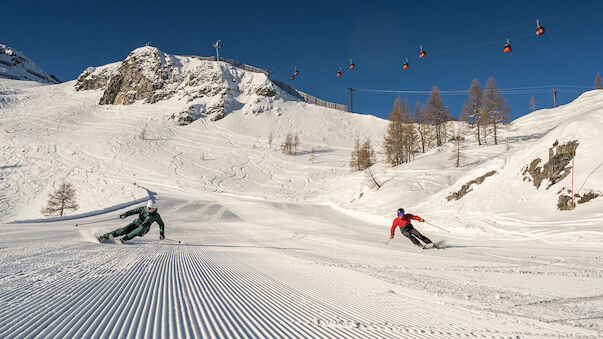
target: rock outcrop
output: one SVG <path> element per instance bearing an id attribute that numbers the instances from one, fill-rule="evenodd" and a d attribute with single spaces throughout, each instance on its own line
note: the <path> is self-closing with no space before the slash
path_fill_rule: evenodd
<path id="1" fill-rule="evenodd" d="M 559 194 L 559 197 L 557 207 L 560 210 L 572 210 L 576 207 L 575 204 L 583 204 L 590 201 L 603 195 L 602 193 L 591 190 L 586 193 L 582 195 L 578 194 L 579 193 L 574 194 L 574 199 L 572 199 L 571 190 L 567 190 L 567 194 Z"/>
<path id="2" fill-rule="evenodd" d="M 137 102 L 152 104 L 164 100 L 175 100 L 182 103 L 182 109 L 169 115 L 178 124 L 185 125 L 201 117 L 207 117 L 212 121 L 221 119 L 232 111 L 239 110 L 246 114 L 260 114 L 273 108 L 272 102 L 286 95 L 264 74 L 241 69 L 228 63 L 211 61 L 196 57 L 176 56 L 164 53 L 154 47 L 146 46 L 132 51 L 123 62 L 96 68 L 89 68 L 80 75 L 76 84 L 77 90 L 104 90 L 99 104 L 120 104 L 127 105 Z"/>
<path id="3" fill-rule="evenodd" d="M 533 182 L 534 186 L 538 189 L 544 180 L 548 180 L 548 184 L 547 189 L 561 180 L 571 173 L 572 167 L 567 165 L 571 162 L 573 155 L 573 150 L 578 147 L 579 142 L 576 140 L 560 145 L 557 140 L 550 149 L 549 147 L 549 161 L 541 166 L 539 165 L 543 161 L 539 158 L 534 159 L 524 170 L 522 173 L 524 181 Z"/>
<path id="4" fill-rule="evenodd" d="M 471 187 L 473 185 L 479 185 L 483 183 L 486 178 L 493 175 L 497 173 L 498 172 L 493 170 L 475 179 L 470 181 L 463 185 L 459 191 L 451 193 L 447 198 L 448 201 L 453 200 L 458 200 L 473 190 Z"/>
<path id="5" fill-rule="evenodd" d="M 168 82 L 176 82 L 175 70 L 173 67 L 173 62 L 171 57 L 155 48 L 149 46 L 134 50 L 121 64 L 116 74 L 112 76 L 102 97 L 99 104 L 131 104 L 139 100 L 144 100 L 148 103 L 154 103 L 165 98 L 169 98 L 173 93 L 165 90 Z"/>
<path id="6" fill-rule="evenodd" d="M 88 68 L 78 76 L 75 87 L 76 87 L 76 90 L 91 90 L 106 89 L 108 84 L 111 79 L 116 73 L 120 63 L 115 63 L 117 64 L 112 64 L 102 67 L 97 68 L 93 67 Z"/>

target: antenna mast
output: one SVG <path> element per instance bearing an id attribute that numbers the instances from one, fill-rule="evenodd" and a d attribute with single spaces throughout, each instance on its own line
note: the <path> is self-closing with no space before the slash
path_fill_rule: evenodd
<path id="1" fill-rule="evenodd" d="M 219 50 L 221 47 L 220 42 L 221 44 L 221 40 L 219 40 L 215 42 L 213 46 L 216 50 L 216 61 L 219 61 Z"/>

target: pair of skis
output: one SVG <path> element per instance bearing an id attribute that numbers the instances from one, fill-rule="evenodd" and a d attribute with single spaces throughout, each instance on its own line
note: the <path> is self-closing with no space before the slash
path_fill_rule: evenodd
<path id="1" fill-rule="evenodd" d="M 110 240 L 113 242 L 117 244 L 124 244 L 126 243 L 122 240 L 118 238 L 109 237 L 99 236 L 97 239 L 99 243 L 105 243 L 109 241 Z M 178 243 L 179 244 L 181 244 L 181 241 L 167 238 L 164 238 L 164 240 L 166 240 Z"/>

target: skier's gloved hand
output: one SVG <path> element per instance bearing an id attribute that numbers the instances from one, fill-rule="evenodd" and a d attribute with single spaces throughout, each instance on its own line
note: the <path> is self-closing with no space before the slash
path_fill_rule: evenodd
<path id="1" fill-rule="evenodd" d="M 420 222 L 425 222 L 425 219 L 421 219 Z"/>
<path id="2" fill-rule="evenodd" d="M 123 214 L 119 215 L 119 217 L 120 219 L 124 219 L 126 217 L 125 214 Z"/>
<path id="3" fill-rule="evenodd" d="M 160 234 L 160 235 L 159 239 L 162 240 L 166 239 L 165 238 L 164 234 Z"/>
<path id="4" fill-rule="evenodd" d="M 390 234 L 390 239 L 393 239 L 394 237 L 393 233 L 391 236 Z"/>

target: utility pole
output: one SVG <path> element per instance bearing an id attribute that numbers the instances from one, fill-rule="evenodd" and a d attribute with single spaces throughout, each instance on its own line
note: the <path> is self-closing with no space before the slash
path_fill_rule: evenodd
<path id="1" fill-rule="evenodd" d="M 558 107 L 557 94 L 557 92 L 553 86 L 554 105 L 554 107 Z"/>
<path id="2" fill-rule="evenodd" d="M 217 56 L 216 61 L 219 61 L 219 50 L 221 47 L 220 43 L 221 41 L 222 40 L 218 40 L 213 46 L 216 50 L 216 54 Z"/>
<path id="3" fill-rule="evenodd" d="M 349 91 L 350 89 L 350 103 L 349 112 L 353 112 L 353 93 L 354 89 L 352 88 L 348 88 Z"/>

